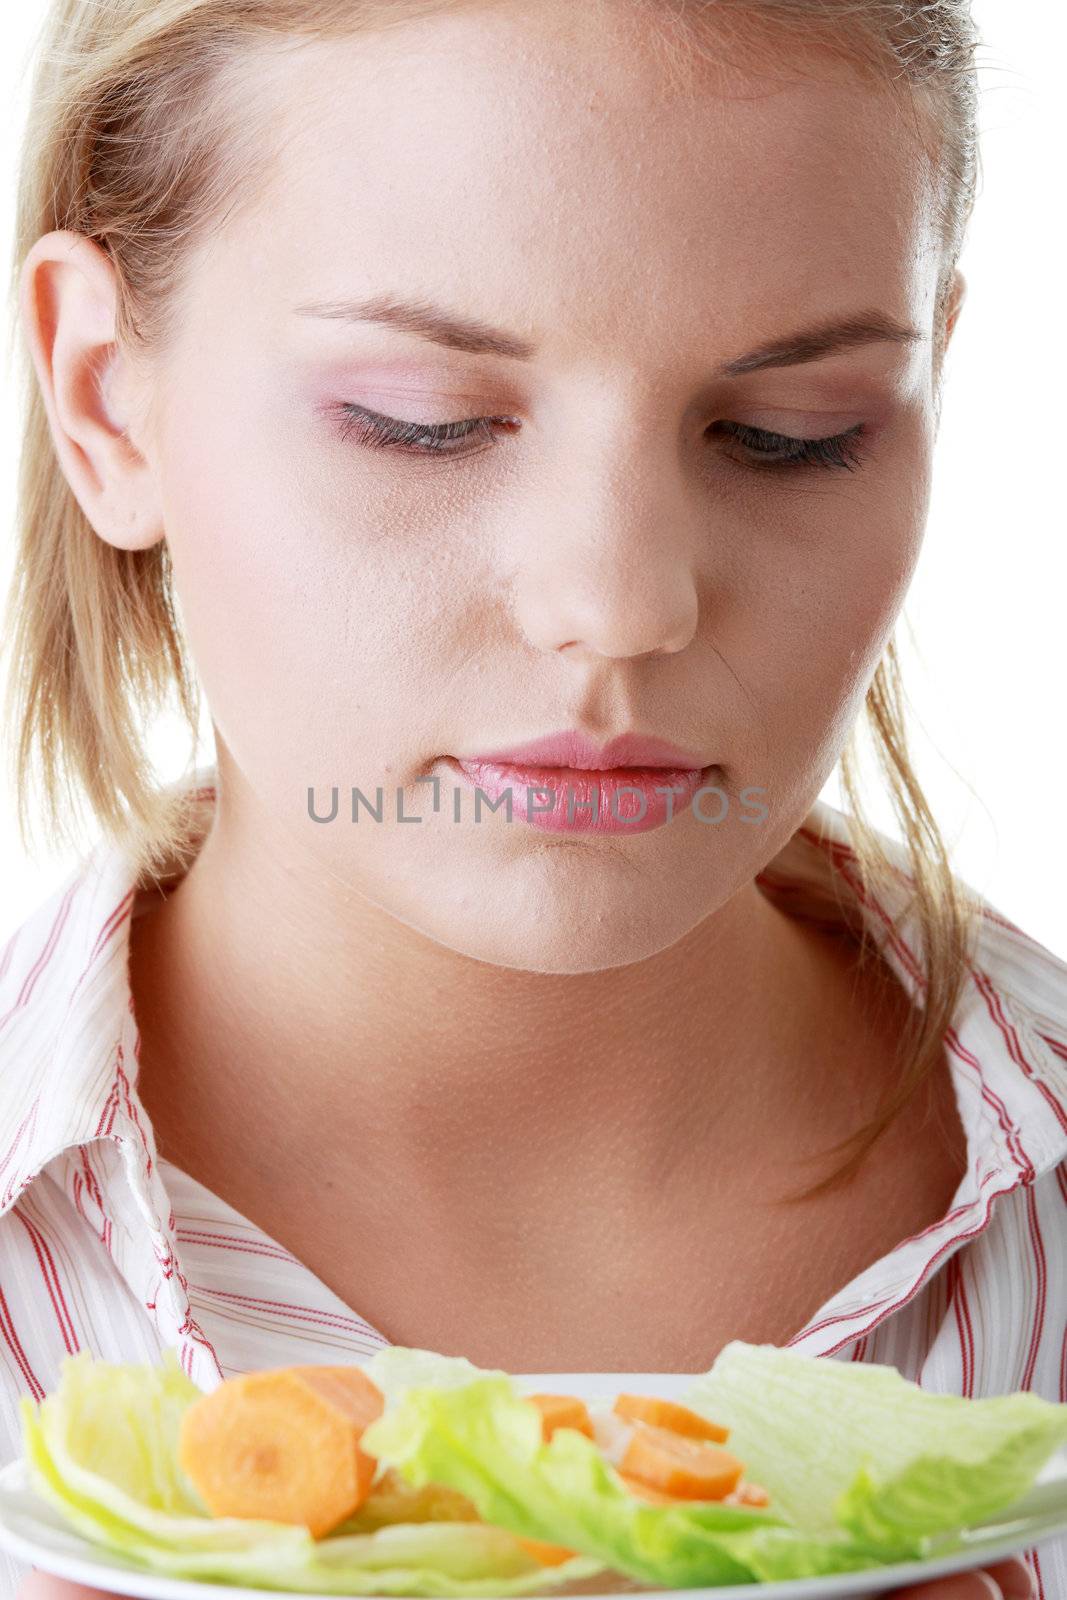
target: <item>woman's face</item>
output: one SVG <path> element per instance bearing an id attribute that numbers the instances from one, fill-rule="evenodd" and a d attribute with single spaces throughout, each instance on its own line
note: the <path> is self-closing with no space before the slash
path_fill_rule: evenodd
<path id="1" fill-rule="evenodd" d="M 192 256 L 175 343 L 156 372 L 152 431 L 139 441 L 152 466 L 184 622 L 217 730 L 223 783 L 243 823 L 290 870 L 362 897 L 438 942 L 491 963 L 559 973 L 619 965 L 663 950 L 747 885 L 804 818 L 832 769 L 889 637 L 921 545 L 934 426 L 935 208 L 913 108 L 830 60 L 817 75 L 762 78 L 707 62 L 684 85 L 628 9 L 479 4 L 350 40 L 303 44 L 250 70 L 248 97 L 271 103 L 267 126 L 278 147 L 265 191 Z M 559 828 L 541 815 L 483 808 L 453 762 L 569 729 L 602 746 L 621 733 L 658 736 L 690 751 L 717 790 L 657 827 Z M 404 301 L 499 332 L 491 338 L 429 336 L 385 310 Z M 349 406 L 408 424 L 409 444 L 374 444 Z M 351 821 L 351 788 L 384 805 Z"/>

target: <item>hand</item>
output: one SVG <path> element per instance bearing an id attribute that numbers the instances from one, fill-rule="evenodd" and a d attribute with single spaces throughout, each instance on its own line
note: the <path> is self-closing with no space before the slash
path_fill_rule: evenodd
<path id="1" fill-rule="evenodd" d="M 1037 1591 L 1029 1569 L 1020 1558 L 1011 1558 L 984 1569 L 971 1571 L 925 1582 L 894 1591 L 886 1600 L 1036 1600 Z"/>
<path id="2" fill-rule="evenodd" d="M 129 1597 L 120 1596 L 59 1578 L 34 1568 L 18 1591 L 16 1600 L 129 1600 Z"/>

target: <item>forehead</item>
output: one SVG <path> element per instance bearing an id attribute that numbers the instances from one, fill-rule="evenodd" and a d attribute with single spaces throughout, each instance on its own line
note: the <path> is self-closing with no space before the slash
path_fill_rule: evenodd
<path id="1" fill-rule="evenodd" d="M 393 292 L 461 298 L 482 318 L 550 338 L 557 327 L 571 340 L 685 343 L 696 328 L 750 337 L 849 302 L 920 317 L 931 300 L 938 257 L 931 166 L 911 98 L 830 54 L 799 57 L 787 37 L 760 30 L 741 51 L 705 30 L 700 55 L 680 74 L 676 54 L 625 0 L 588 6 L 554 0 L 533 7 L 485 0 L 342 39 L 289 41 L 250 59 L 242 85 L 249 117 L 261 116 L 270 151 L 265 184 L 224 233 L 218 268 L 255 258 L 257 293 L 248 313 L 267 317 L 314 295 Z"/>

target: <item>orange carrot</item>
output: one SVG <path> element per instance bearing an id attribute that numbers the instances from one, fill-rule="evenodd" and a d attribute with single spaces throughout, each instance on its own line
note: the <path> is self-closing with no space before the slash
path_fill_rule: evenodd
<path id="1" fill-rule="evenodd" d="M 556 1428 L 567 1427 L 576 1429 L 592 1439 L 595 1433 L 585 1402 L 579 1398 L 567 1395 L 537 1393 L 525 1396 L 538 1406 L 542 1413 L 543 1441 L 549 1440 Z"/>
<path id="2" fill-rule="evenodd" d="M 526 1536 L 514 1535 L 518 1542 L 536 1559 L 542 1564 L 548 1566 L 559 1565 L 577 1553 L 569 1548 Z"/>
<path id="3" fill-rule="evenodd" d="M 678 1496 L 666 1493 L 625 1472 L 620 1471 L 620 1475 L 629 1490 L 640 1498 L 656 1503 L 680 1503 Z"/>
<path id="4" fill-rule="evenodd" d="M 183 1415 L 179 1439 L 179 1462 L 214 1515 L 304 1523 L 315 1537 L 322 1537 L 359 1507 L 369 1493 L 378 1462 L 358 1446 L 362 1431 L 383 1411 L 384 1395 L 357 1365 L 329 1367 L 311 1365 L 256 1371 L 227 1380 L 195 1401 Z"/>
<path id="5" fill-rule="evenodd" d="M 622 1471 L 620 1475 L 629 1490 L 638 1497 L 655 1503 L 670 1504 L 693 1504 L 691 1498 L 663 1492 Z M 733 1491 L 722 1497 L 719 1503 L 762 1507 L 769 1505 L 769 1495 L 763 1487 L 754 1483 L 741 1480 Z"/>
<path id="6" fill-rule="evenodd" d="M 720 1499 L 735 1488 L 743 1473 L 743 1463 L 719 1445 L 710 1441 L 689 1439 L 670 1429 L 637 1421 L 620 1463 L 620 1470 L 669 1495 L 687 1499 Z"/>
<path id="7" fill-rule="evenodd" d="M 615 1400 L 613 1409 L 623 1420 L 640 1421 L 670 1429 L 687 1437 L 724 1443 L 729 1435 L 729 1429 L 702 1416 L 693 1410 L 674 1401 L 657 1397 L 620 1393 Z"/>

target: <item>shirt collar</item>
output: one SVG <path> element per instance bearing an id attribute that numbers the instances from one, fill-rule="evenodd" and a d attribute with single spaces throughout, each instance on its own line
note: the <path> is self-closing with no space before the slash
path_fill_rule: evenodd
<path id="1" fill-rule="evenodd" d="M 154 1135 L 136 1090 L 138 1042 L 128 968 L 131 921 L 149 902 L 124 852 L 103 840 L 17 930 L 0 959 L 0 1125 L 8 1131 L 0 1156 L 0 1216 L 45 1168 L 60 1182 L 112 1254 L 134 1292 L 155 1316 L 164 1340 L 188 1347 L 188 1369 L 211 1383 L 218 1365 L 192 1318 L 174 1237 L 174 1218 L 159 1174 Z M 984 902 L 974 959 L 946 1042 L 968 1148 L 968 1171 L 951 1214 L 968 1221 L 984 1196 L 1032 1181 L 1067 1157 L 1067 965 Z M 879 836 L 899 875 L 877 898 L 863 895 L 846 815 L 821 799 L 756 880 L 778 903 L 801 915 L 864 923 L 913 1002 L 921 1005 L 925 985 L 905 850 L 886 835 Z M 206 832 L 214 805 L 216 768 L 197 768 L 189 785 L 203 809 L 197 826 Z M 898 1246 L 900 1282 L 917 1267 L 914 1255 Z M 111 1177 L 103 1194 L 93 1169 Z"/>

